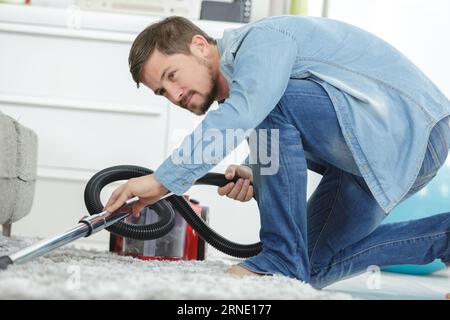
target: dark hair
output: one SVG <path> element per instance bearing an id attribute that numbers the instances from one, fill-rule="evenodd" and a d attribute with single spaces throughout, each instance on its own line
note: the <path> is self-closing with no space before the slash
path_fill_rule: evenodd
<path id="1" fill-rule="evenodd" d="M 180 53 L 188 55 L 191 54 L 190 46 L 193 36 L 198 35 L 202 36 L 211 44 L 216 44 L 215 40 L 209 36 L 202 30 L 186 18 L 177 16 L 172 16 L 164 19 L 147 27 L 137 36 L 132 45 L 129 55 L 128 61 L 131 74 L 138 87 L 141 80 L 142 67 L 156 48 L 163 53 L 169 55 Z"/>

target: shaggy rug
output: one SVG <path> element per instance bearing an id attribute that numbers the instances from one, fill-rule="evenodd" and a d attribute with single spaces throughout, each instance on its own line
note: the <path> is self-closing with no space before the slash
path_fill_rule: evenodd
<path id="1" fill-rule="evenodd" d="M 232 264 L 236 263 L 237 259 L 218 257 L 211 257 L 204 261 L 146 261 L 116 255 L 105 251 L 77 249 L 70 244 L 22 265 L 12 265 L 6 270 L 0 271 L 0 299 L 163 299 L 193 299 L 210 300 L 221 299 L 225 300 L 234 299 L 288 300 L 321 299 L 352 299 L 351 295 L 316 290 L 309 285 L 287 277 L 279 276 L 249 276 L 243 277 L 224 274 L 225 270 Z M 14 252 L 37 241 L 37 239 L 14 237 L 9 238 L 0 236 L 0 256 Z"/>

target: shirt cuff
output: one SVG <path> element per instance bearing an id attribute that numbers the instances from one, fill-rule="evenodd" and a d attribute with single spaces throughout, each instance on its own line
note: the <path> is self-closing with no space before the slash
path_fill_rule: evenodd
<path id="1" fill-rule="evenodd" d="M 171 192 L 177 195 L 182 195 L 195 183 L 197 179 L 201 177 L 209 171 L 213 166 L 209 164 L 174 164 L 170 156 L 155 170 L 154 174 L 157 180 L 161 183 Z"/>

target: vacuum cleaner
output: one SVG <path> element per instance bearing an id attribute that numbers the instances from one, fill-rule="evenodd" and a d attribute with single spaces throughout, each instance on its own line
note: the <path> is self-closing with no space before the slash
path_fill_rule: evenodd
<path id="1" fill-rule="evenodd" d="M 151 240 L 141 240 L 110 233 L 109 251 L 122 255 L 130 256 L 144 260 L 205 260 L 207 253 L 207 244 L 198 234 L 186 221 L 175 208 L 171 208 L 174 210 L 174 224 L 170 231 L 162 237 Z M 140 212 L 140 216 L 137 218 L 131 215 L 124 219 L 125 222 L 136 225 L 141 225 L 155 223 L 159 220 L 158 214 L 150 207 L 146 207 Z M 209 224 L 209 208 L 200 205 L 199 201 L 191 198 L 187 195 L 183 196 L 188 202 L 196 214 L 207 224 Z"/>
<path id="2" fill-rule="evenodd" d="M 198 202 L 185 195 L 179 196 L 170 193 L 157 202 L 143 209 L 139 218 L 135 218 L 132 214 L 132 205 L 138 201 L 137 197 L 127 200 L 125 204 L 114 212 L 110 213 L 103 210 L 104 206 L 100 198 L 101 190 L 107 185 L 116 181 L 129 179 L 154 173 L 153 171 L 144 167 L 129 165 L 120 165 L 104 169 L 95 174 L 88 182 L 85 188 L 84 199 L 87 210 L 90 215 L 83 217 L 75 227 L 61 234 L 39 242 L 9 255 L 0 257 L 0 269 L 5 269 L 12 264 L 22 264 L 82 237 L 87 237 L 101 230 L 106 229 L 112 234 L 110 241 L 110 250 L 119 254 L 131 255 L 142 259 L 201 260 L 205 258 L 206 242 L 218 250 L 231 256 L 242 258 L 250 257 L 259 253 L 262 247 L 260 242 L 252 244 L 238 244 L 223 237 L 208 226 L 208 208 L 201 207 Z M 223 174 L 215 173 L 208 173 L 196 181 L 195 185 L 223 186 L 230 182 Z"/>

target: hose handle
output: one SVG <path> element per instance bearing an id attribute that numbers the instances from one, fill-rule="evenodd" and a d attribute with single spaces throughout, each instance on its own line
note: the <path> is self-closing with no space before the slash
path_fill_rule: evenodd
<path id="1" fill-rule="evenodd" d="M 229 180 L 227 179 L 224 174 L 218 173 L 207 173 L 207 174 L 200 178 L 195 182 L 195 185 L 208 185 L 222 187 L 231 182 L 232 182 L 236 183 L 240 177 L 236 177 L 236 175 L 233 179 Z M 253 185 L 251 181 L 249 185 Z"/>

